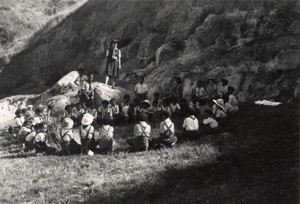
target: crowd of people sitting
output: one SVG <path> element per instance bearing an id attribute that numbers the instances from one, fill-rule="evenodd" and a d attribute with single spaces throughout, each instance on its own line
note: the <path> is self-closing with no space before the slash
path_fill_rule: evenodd
<path id="1" fill-rule="evenodd" d="M 33 150 L 40 152 L 52 153 L 58 151 L 47 143 L 47 139 L 49 136 L 49 125 L 56 121 L 55 125 L 57 126 L 56 136 L 60 139 L 62 151 L 64 155 L 71 155 L 75 153 L 84 154 L 91 154 L 99 150 L 103 152 L 112 152 L 116 142 L 114 132 L 115 128 L 129 123 L 134 124 L 132 135 L 126 138 L 126 143 L 130 146 L 132 151 L 145 151 L 150 148 L 173 147 L 178 141 L 184 139 L 195 140 L 206 134 L 217 134 L 226 123 L 226 119 L 229 115 L 238 111 L 238 102 L 234 95 L 235 89 L 228 85 L 228 79 L 222 79 L 220 88 L 217 86 L 217 82 L 211 78 L 206 82 L 202 81 L 197 81 L 197 87 L 193 90 L 190 100 L 183 98 L 183 85 L 180 78 L 176 78 L 177 86 L 173 92 L 162 97 L 160 93 L 156 92 L 150 97 L 154 100 L 150 101 L 148 97 L 148 87 L 145 82 L 143 77 L 140 77 L 140 81 L 135 87 L 135 99 L 128 94 L 124 95 L 123 100 L 119 103 L 113 98 L 109 101 L 103 99 L 101 107 L 96 107 L 93 98 L 92 73 L 86 79 L 86 81 L 80 82 L 79 102 L 75 104 L 66 105 L 64 114 L 56 115 L 52 113 L 53 107 L 50 105 L 36 107 L 34 112 L 32 104 L 25 108 L 16 110 L 15 114 L 16 116 L 11 126 L 11 132 L 14 138 L 18 140 L 23 146 L 25 152 Z M 182 122 L 182 131 L 174 131 L 181 129 L 174 125 L 173 120 Z M 153 135 L 150 133 L 152 128 L 159 128 L 159 135 Z M 80 139 L 80 142 L 74 140 L 76 133 Z"/>

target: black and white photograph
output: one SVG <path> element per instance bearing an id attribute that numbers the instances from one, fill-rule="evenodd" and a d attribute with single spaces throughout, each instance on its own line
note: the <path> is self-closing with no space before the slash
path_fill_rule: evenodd
<path id="1" fill-rule="evenodd" d="M 166 204 L 296 204 L 300 202 L 299 165 L 300 57 L 300 0 L 0 0 L 0 204 L 111 204 L 147 204 L 151 203 Z"/>

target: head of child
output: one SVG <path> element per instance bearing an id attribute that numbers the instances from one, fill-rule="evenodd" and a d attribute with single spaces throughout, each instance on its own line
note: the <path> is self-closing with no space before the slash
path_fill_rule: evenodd
<path id="1" fill-rule="evenodd" d="M 183 107 L 187 106 L 187 100 L 185 98 L 181 98 L 179 101 L 179 105 L 182 107 Z"/>
<path id="2" fill-rule="evenodd" d="M 17 109 L 15 112 L 16 117 L 18 117 L 18 118 L 22 116 L 22 110 L 21 109 Z"/>
<path id="3" fill-rule="evenodd" d="M 54 106 L 53 104 L 48 104 L 47 106 L 48 110 L 51 110 L 49 111 L 53 110 Z"/>
<path id="4" fill-rule="evenodd" d="M 138 121 L 141 122 L 146 122 L 148 118 L 147 114 L 143 113 L 141 113 L 138 118 Z"/>
<path id="5" fill-rule="evenodd" d="M 158 100 L 154 100 L 152 103 L 153 107 L 157 107 L 158 105 Z"/>
<path id="6" fill-rule="evenodd" d="M 210 85 L 211 86 L 216 84 L 216 82 L 213 78 L 209 78 L 211 79 L 208 79 L 208 85 Z"/>
<path id="7" fill-rule="evenodd" d="M 62 122 L 62 128 L 68 130 L 72 129 L 74 124 L 73 120 L 70 118 L 65 118 Z"/>
<path id="8" fill-rule="evenodd" d="M 228 80 L 226 79 L 222 79 L 221 82 L 222 86 L 226 86 L 228 84 Z"/>
<path id="9" fill-rule="evenodd" d="M 82 127 L 85 128 L 92 124 L 93 122 L 93 116 L 90 114 L 87 113 L 83 115 L 81 122 Z"/>
<path id="10" fill-rule="evenodd" d="M 179 77 L 175 77 L 175 81 L 177 85 L 180 84 L 182 84 L 182 79 Z"/>
<path id="11" fill-rule="evenodd" d="M 156 91 L 153 95 L 155 100 L 159 100 L 160 94 L 157 92 Z"/>
<path id="12" fill-rule="evenodd" d="M 91 100 L 90 100 L 86 103 L 86 107 L 92 110 L 93 109 L 95 108 L 95 105 L 93 101 Z"/>
<path id="13" fill-rule="evenodd" d="M 201 87 L 205 86 L 204 85 L 203 81 L 199 80 L 197 82 L 197 87 L 201 88 Z"/>
<path id="14" fill-rule="evenodd" d="M 190 108 L 189 107 L 188 112 L 189 116 L 195 116 L 196 112 L 194 109 Z"/>
<path id="15" fill-rule="evenodd" d="M 110 118 L 106 117 L 104 117 L 102 121 L 102 125 L 111 125 L 111 121 L 112 122 Z"/>
<path id="16" fill-rule="evenodd" d="M 136 99 L 133 99 L 133 102 L 135 106 L 139 106 L 140 104 L 140 100 L 138 98 L 134 98 Z"/>
<path id="17" fill-rule="evenodd" d="M 27 111 L 27 108 L 23 108 L 21 111 L 22 115 L 25 115 Z"/>
<path id="18" fill-rule="evenodd" d="M 28 130 L 31 126 L 31 122 L 27 120 L 28 121 L 24 121 L 23 126 L 24 127 L 28 128 Z"/>
<path id="19" fill-rule="evenodd" d="M 171 115 L 169 111 L 164 110 L 163 112 L 162 110 L 161 116 L 162 114 L 162 119 L 165 120 L 169 118 L 170 118 Z"/>
<path id="20" fill-rule="evenodd" d="M 147 100 L 143 100 L 145 101 L 142 101 L 140 105 L 142 107 L 140 108 L 145 108 L 146 109 L 150 107 L 151 106 L 149 101 Z"/>
<path id="21" fill-rule="evenodd" d="M 27 108 L 28 111 L 33 111 L 33 106 L 31 105 L 30 104 Z"/>
<path id="22" fill-rule="evenodd" d="M 71 113 L 72 111 L 72 106 L 71 105 L 67 105 L 65 106 L 65 110 L 67 113 Z"/>
<path id="23" fill-rule="evenodd" d="M 126 103 L 130 102 L 130 95 L 128 94 L 126 94 L 123 98 L 125 102 L 128 102 Z"/>
<path id="24" fill-rule="evenodd" d="M 142 84 L 144 83 L 144 76 L 140 76 L 139 79 L 139 83 Z"/>
<path id="25" fill-rule="evenodd" d="M 115 99 L 114 98 L 110 100 L 110 104 L 113 106 L 115 106 L 117 104 Z"/>
<path id="26" fill-rule="evenodd" d="M 178 103 L 177 98 L 175 97 L 173 97 L 171 101 L 172 104 L 175 105 Z"/>
<path id="27" fill-rule="evenodd" d="M 76 110 L 80 111 L 82 108 L 82 107 L 81 103 L 76 103 L 76 107 L 75 105 L 76 109 Z"/>
<path id="28" fill-rule="evenodd" d="M 235 90 L 234 87 L 230 86 L 228 88 L 228 93 L 229 95 L 234 93 Z"/>
<path id="29" fill-rule="evenodd" d="M 106 100 L 103 100 L 102 103 L 103 108 L 107 108 L 109 104 L 110 103 Z"/>
<path id="30" fill-rule="evenodd" d="M 93 82 L 94 77 L 93 73 L 90 73 L 88 76 L 88 81 L 89 83 Z"/>
<path id="31" fill-rule="evenodd" d="M 129 106 L 130 109 L 134 109 L 135 108 L 135 104 L 134 103 L 130 103 Z"/>
<path id="32" fill-rule="evenodd" d="M 35 114 L 38 116 L 42 116 L 43 114 L 42 110 L 40 109 L 42 108 L 36 108 L 35 110 Z"/>
<path id="33" fill-rule="evenodd" d="M 47 123 L 43 122 L 42 123 L 36 124 L 34 127 L 35 131 L 38 133 L 46 133 L 47 131 Z"/>
<path id="34" fill-rule="evenodd" d="M 191 100 L 193 103 L 196 103 L 198 99 L 196 95 L 192 95 Z"/>
<path id="35" fill-rule="evenodd" d="M 168 100 L 164 99 L 162 102 L 162 106 L 164 107 L 168 107 L 169 105 L 169 104 Z"/>

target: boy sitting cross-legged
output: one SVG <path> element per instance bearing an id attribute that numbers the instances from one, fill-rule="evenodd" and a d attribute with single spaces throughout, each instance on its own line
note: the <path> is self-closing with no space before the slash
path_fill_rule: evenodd
<path id="1" fill-rule="evenodd" d="M 166 111 L 162 111 L 162 117 L 163 121 L 160 123 L 159 132 L 159 137 L 155 138 L 152 139 L 153 148 L 154 147 L 158 146 L 159 147 L 165 146 L 170 147 L 174 146 L 177 141 L 177 137 L 175 136 L 174 135 L 174 124 L 170 119 L 170 112 Z"/>
<path id="2" fill-rule="evenodd" d="M 188 111 L 189 115 L 187 118 L 185 118 L 184 122 L 182 127 L 184 128 L 183 135 L 184 138 L 186 138 L 194 140 L 199 138 L 199 134 L 198 129 L 199 131 L 199 125 L 198 120 L 195 116 L 196 111 L 195 110 L 190 108 Z"/>
<path id="3" fill-rule="evenodd" d="M 115 142 L 113 138 L 114 128 L 115 127 L 111 126 L 112 122 L 110 118 L 105 117 L 102 121 L 102 124 L 100 128 L 99 129 L 99 137 L 97 138 L 95 138 L 97 144 L 99 145 L 101 152 L 106 153 L 111 152 L 113 151 L 113 147 Z"/>
<path id="4" fill-rule="evenodd" d="M 151 131 L 151 126 L 146 123 L 148 117 L 147 116 L 145 113 L 140 113 L 138 120 L 139 121 L 134 127 L 134 136 L 135 137 L 126 139 L 126 142 L 132 147 L 134 151 L 147 151 L 149 146 L 149 139 Z"/>

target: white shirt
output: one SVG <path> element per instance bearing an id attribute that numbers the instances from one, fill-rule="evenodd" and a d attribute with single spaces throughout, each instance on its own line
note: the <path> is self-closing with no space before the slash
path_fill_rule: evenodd
<path id="1" fill-rule="evenodd" d="M 149 137 L 151 132 L 151 126 L 146 123 L 146 122 L 143 121 L 139 123 L 134 126 L 134 136 L 141 136 L 143 132 L 141 128 L 143 127 L 145 133 L 147 137 Z"/>
<path id="2" fill-rule="evenodd" d="M 13 122 L 12 127 L 21 127 L 23 123 L 22 119 L 18 117 L 16 117 Z"/>
<path id="3" fill-rule="evenodd" d="M 31 129 L 26 127 L 22 127 L 19 132 L 18 134 L 21 138 L 22 137 L 27 134 L 31 133 Z"/>
<path id="4" fill-rule="evenodd" d="M 82 125 L 80 127 L 80 137 L 82 138 L 86 138 L 91 139 L 93 137 L 94 133 L 94 127 L 91 125 L 89 125 L 84 129 Z"/>
<path id="5" fill-rule="evenodd" d="M 93 94 L 94 92 L 95 86 L 93 82 L 91 83 L 86 82 L 88 81 L 84 81 L 82 86 L 81 89 L 83 90 L 88 94 Z"/>
<path id="6" fill-rule="evenodd" d="M 35 142 L 45 142 L 46 140 L 46 134 L 41 132 L 39 133 L 35 136 Z"/>
<path id="7" fill-rule="evenodd" d="M 73 131 L 69 129 L 61 129 L 60 133 L 60 137 L 62 137 L 62 140 L 66 142 L 71 141 L 71 139 L 74 139 Z"/>
<path id="8" fill-rule="evenodd" d="M 198 131 L 199 127 L 198 119 L 194 116 L 192 116 L 194 115 L 190 116 L 186 118 L 185 119 L 182 127 L 186 129 L 188 131 Z"/>
<path id="9" fill-rule="evenodd" d="M 113 136 L 114 128 L 112 126 L 108 125 L 103 125 L 103 126 L 99 128 L 99 138 L 95 138 L 96 140 L 99 139 L 103 139 L 108 140 L 113 138 Z"/>
<path id="10" fill-rule="evenodd" d="M 173 113 L 177 110 L 181 109 L 179 104 L 177 103 L 174 105 L 172 102 L 170 105 L 170 109 L 171 113 Z"/>
<path id="11" fill-rule="evenodd" d="M 29 135 L 26 136 L 25 141 L 26 141 L 30 142 L 36 135 L 36 131 L 31 132 Z"/>
<path id="12" fill-rule="evenodd" d="M 148 87 L 145 83 L 141 84 L 140 83 L 136 84 L 135 88 L 135 92 L 137 92 L 137 94 L 143 94 L 147 92 L 148 91 Z"/>
<path id="13" fill-rule="evenodd" d="M 203 120 L 203 124 L 205 125 L 209 125 L 210 128 L 217 128 L 218 126 L 218 122 L 214 119 L 210 117 L 208 117 L 208 118 Z"/>
<path id="14" fill-rule="evenodd" d="M 40 116 L 35 116 L 32 123 L 33 125 L 38 124 L 44 122 L 43 118 Z"/>
<path id="15" fill-rule="evenodd" d="M 174 135 L 174 124 L 168 117 L 167 119 L 161 122 L 160 124 L 159 133 L 163 133 L 162 134 L 169 129 L 166 127 L 168 126 L 170 130 Z"/>
<path id="16" fill-rule="evenodd" d="M 113 114 L 119 114 L 119 107 L 116 103 L 116 105 L 112 106 L 111 107 Z"/>
<path id="17" fill-rule="evenodd" d="M 73 110 L 73 114 L 72 115 L 76 118 L 80 117 L 81 116 L 85 113 L 84 109 L 77 110 L 75 107 Z"/>
<path id="18" fill-rule="evenodd" d="M 101 106 L 98 108 L 98 114 L 101 119 L 103 119 L 105 117 L 110 117 L 108 118 L 113 119 L 113 115 L 112 110 L 110 107 L 103 108 L 105 107 Z"/>

